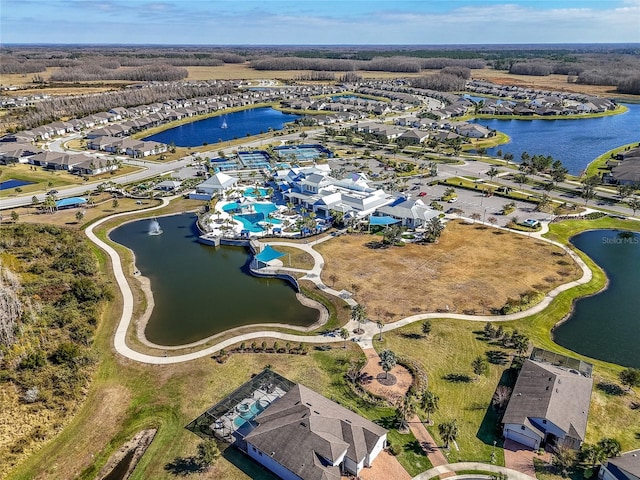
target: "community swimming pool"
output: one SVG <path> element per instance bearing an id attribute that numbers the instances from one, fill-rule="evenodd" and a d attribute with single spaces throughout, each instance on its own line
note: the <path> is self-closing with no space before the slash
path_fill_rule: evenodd
<path id="1" fill-rule="evenodd" d="M 267 197 L 267 189 L 263 188 L 248 188 L 242 193 L 247 197 L 256 197 L 258 196 L 263 197 Z"/>
<path id="2" fill-rule="evenodd" d="M 248 213 L 237 213 L 233 215 L 233 219 L 241 222 L 244 230 L 254 233 L 259 233 L 265 230 L 261 224 L 267 223 L 273 225 L 277 225 L 282 223 L 281 219 L 273 218 L 269 218 L 269 214 L 278 210 L 277 206 L 271 202 L 241 203 L 235 202 L 231 202 L 221 207 L 224 212 L 232 212 L 236 211 L 240 212 L 244 211 Z"/>

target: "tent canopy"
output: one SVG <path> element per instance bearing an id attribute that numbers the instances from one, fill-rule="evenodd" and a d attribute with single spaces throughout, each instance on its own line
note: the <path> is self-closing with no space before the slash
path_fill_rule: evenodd
<path id="1" fill-rule="evenodd" d="M 267 245 L 259 254 L 255 255 L 255 259 L 261 262 L 266 263 L 286 255 L 286 254 L 278 251 L 269 245 Z"/>
<path id="2" fill-rule="evenodd" d="M 371 216 L 369 220 L 370 225 L 378 225 L 385 226 L 394 224 L 399 223 L 402 221 L 389 216 Z"/>
<path id="3" fill-rule="evenodd" d="M 71 198 L 67 198 L 56 201 L 56 207 L 59 208 L 71 207 L 86 204 L 87 202 L 86 198 L 80 197 L 69 197 Z"/>

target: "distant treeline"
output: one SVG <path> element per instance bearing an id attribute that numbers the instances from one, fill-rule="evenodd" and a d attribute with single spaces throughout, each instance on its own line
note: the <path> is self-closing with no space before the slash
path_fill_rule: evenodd
<path id="1" fill-rule="evenodd" d="M 183 85 L 179 83 L 158 85 L 150 85 L 143 88 L 133 88 L 84 96 L 64 97 L 54 97 L 50 99 L 36 104 L 28 109 L 15 109 L 11 111 L 11 115 L 6 115 L 1 119 L 9 124 L 15 121 L 20 123 L 17 129 L 28 129 L 65 118 L 76 118 L 118 107 L 129 107 L 160 102 L 178 98 L 189 98 L 227 94 L 233 91 L 233 86 L 210 85 L 206 84 L 198 85 Z"/>
<path id="2" fill-rule="evenodd" d="M 480 69 L 486 67 L 486 61 L 479 59 L 453 59 L 445 58 L 427 59 L 411 57 L 375 57 L 370 60 L 358 60 L 280 56 L 271 56 L 255 59 L 250 62 L 251 67 L 257 70 L 303 70 L 326 71 L 380 71 L 404 73 L 417 73 L 426 69 L 440 69 L 448 67 L 464 67 L 470 69 Z"/>
<path id="3" fill-rule="evenodd" d="M 555 74 L 568 76 L 568 81 L 581 84 L 596 85 L 614 85 L 620 93 L 640 94 L 640 55 L 611 55 L 592 55 L 575 58 L 568 62 L 566 58 L 555 61 L 551 59 L 510 60 L 507 65 L 505 60 L 494 62 L 494 66 L 508 67 L 509 73 L 523 75 L 544 76 Z"/>
<path id="4" fill-rule="evenodd" d="M 553 74 L 566 75 L 569 82 L 599 85 L 615 85 L 621 93 L 639 93 L 637 87 L 640 68 L 640 53 L 635 45 L 565 45 L 445 46 L 406 47 L 390 46 L 337 46 L 315 47 L 258 46 L 240 47 L 176 46 L 154 47 L 123 46 L 115 47 L 93 46 L 48 47 L 42 46 L 0 46 L 0 74 L 35 74 L 45 71 L 47 67 L 59 67 L 52 78 L 56 81 L 123 80 L 135 81 L 181 79 L 185 72 L 178 67 L 199 66 L 217 66 L 232 63 L 247 63 L 256 70 L 303 70 L 322 73 L 318 75 L 301 74 L 299 79 L 331 80 L 330 72 L 380 71 L 400 73 L 419 73 L 425 70 L 441 70 L 448 67 L 464 67 L 470 69 L 480 69 L 489 66 L 497 70 L 506 70 L 514 74 L 543 76 Z"/>
<path id="5" fill-rule="evenodd" d="M 105 80 L 146 81 L 175 81 L 183 79 L 187 77 L 188 73 L 187 69 L 164 64 L 151 64 L 138 67 L 122 68 L 115 61 L 114 66 L 103 67 L 105 66 L 94 64 L 85 64 L 81 66 L 64 68 L 52 73 L 50 80 L 54 82 L 80 82 Z"/>

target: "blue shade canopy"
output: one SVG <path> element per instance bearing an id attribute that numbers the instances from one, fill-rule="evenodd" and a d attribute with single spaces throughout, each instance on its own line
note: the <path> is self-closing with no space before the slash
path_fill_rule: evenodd
<path id="1" fill-rule="evenodd" d="M 71 198 L 67 198 L 56 201 L 56 208 L 60 208 L 76 206 L 81 205 L 87 203 L 86 199 L 82 197 L 69 197 Z"/>
<path id="2" fill-rule="evenodd" d="M 397 219 L 389 216 L 371 216 L 369 220 L 370 225 L 378 225 L 385 226 L 400 223 L 400 220 Z"/>
<path id="3" fill-rule="evenodd" d="M 271 247 L 272 246 L 267 245 L 259 254 L 255 255 L 255 259 L 261 262 L 266 263 L 286 255 L 286 254 L 278 251 Z"/>

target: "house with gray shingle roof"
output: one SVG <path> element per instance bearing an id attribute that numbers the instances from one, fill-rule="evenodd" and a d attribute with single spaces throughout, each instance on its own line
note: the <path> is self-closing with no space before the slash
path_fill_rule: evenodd
<path id="1" fill-rule="evenodd" d="M 599 479 L 604 480 L 640 480 L 640 449 L 636 450 L 630 451 L 616 457 L 609 458 L 601 467 L 598 476 Z"/>
<path id="2" fill-rule="evenodd" d="M 534 449 L 538 449 L 547 444 L 575 449 L 579 449 L 585 438 L 593 380 L 586 373 L 570 368 L 566 368 L 542 361 L 536 361 L 528 359 L 524 363 L 512 392 L 510 400 L 502 420 L 504 437 Z"/>
<path id="3" fill-rule="evenodd" d="M 248 455 L 283 479 L 326 480 L 339 480 L 342 473 L 359 474 L 363 468 L 369 467 L 386 445 L 387 430 L 298 383 L 294 387 L 254 419 L 258 426 L 245 437 Z"/>

